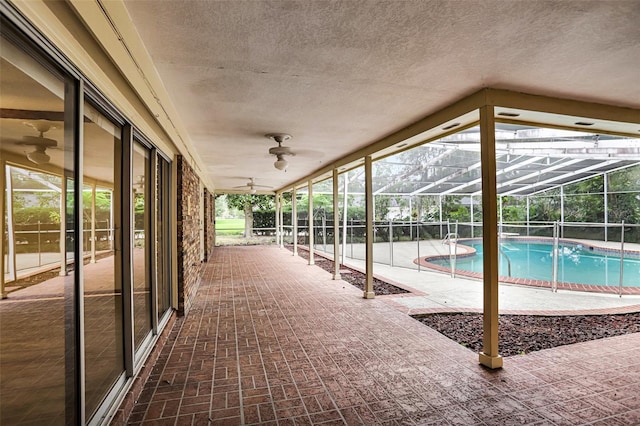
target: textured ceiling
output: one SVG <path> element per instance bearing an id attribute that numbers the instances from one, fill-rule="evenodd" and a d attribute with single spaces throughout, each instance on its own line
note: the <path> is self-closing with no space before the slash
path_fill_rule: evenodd
<path id="1" fill-rule="evenodd" d="M 203 160 L 217 191 L 233 188 L 253 176 L 258 184 L 280 188 L 355 150 L 369 144 L 485 86 L 636 108 L 640 106 L 640 1 L 624 1 L 424 1 L 131 1 L 124 1 L 131 18 L 188 133 L 189 138 Z M 288 158 L 291 163 L 286 173 L 276 170 L 267 151 L 274 144 L 262 135 L 271 132 L 289 132 L 294 138 L 286 144 L 299 154 Z"/>

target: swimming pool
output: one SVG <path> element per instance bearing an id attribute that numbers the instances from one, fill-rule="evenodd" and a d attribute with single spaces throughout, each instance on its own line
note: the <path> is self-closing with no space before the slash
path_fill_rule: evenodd
<path id="1" fill-rule="evenodd" d="M 609 252 L 576 243 L 561 241 L 559 245 L 558 269 L 557 280 L 559 282 L 593 285 L 619 286 L 620 272 L 620 257 L 619 252 Z M 552 242 L 531 241 L 503 240 L 500 245 L 502 252 L 499 258 L 499 275 L 503 277 L 519 278 L 546 281 L 552 281 L 553 261 L 553 246 Z M 464 257 L 458 256 L 455 263 L 455 269 L 475 273 L 483 273 L 483 249 L 482 242 L 478 240 L 471 241 L 460 241 L 459 244 L 475 249 L 476 254 Z M 623 276 L 623 286 L 632 287 L 640 287 L 640 253 L 625 253 Z M 427 259 L 430 263 L 450 268 L 448 257 L 439 259 Z M 509 276 L 509 262 L 511 267 Z"/>

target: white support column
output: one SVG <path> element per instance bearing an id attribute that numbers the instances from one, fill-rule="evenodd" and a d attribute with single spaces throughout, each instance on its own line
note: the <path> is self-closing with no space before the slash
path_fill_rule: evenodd
<path id="1" fill-rule="evenodd" d="M 345 264 L 346 249 L 347 239 L 347 224 L 348 202 L 347 204 L 348 196 L 348 171 L 344 175 L 344 183 L 343 206 L 343 228 L 342 239 L 343 237 L 342 246 L 342 256 L 341 263 Z"/>
<path id="2" fill-rule="evenodd" d="M 339 221 L 340 217 L 339 206 L 339 198 L 338 171 L 335 167 L 333 170 L 332 190 L 333 202 L 333 226 L 334 242 L 333 246 L 334 256 L 334 265 L 333 280 L 337 280 L 341 279 L 340 272 L 340 230 Z"/>
<path id="3" fill-rule="evenodd" d="M 280 247 L 284 249 L 284 238 L 285 234 L 284 219 L 283 206 L 284 194 L 280 192 L 280 209 L 279 213 L 280 233 Z"/>
<path id="4" fill-rule="evenodd" d="M 309 245 L 309 256 L 308 265 L 315 265 L 314 254 L 314 225 L 313 202 L 313 182 L 309 179 L 308 186 L 308 223 Z"/>
<path id="5" fill-rule="evenodd" d="M 373 288 L 373 239 L 374 241 L 373 226 L 374 209 L 373 198 L 372 171 L 372 160 L 371 156 L 366 156 L 364 165 L 365 169 L 365 184 L 366 238 L 365 240 L 366 250 L 365 260 L 366 264 L 366 279 L 364 293 L 363 297 L 367 299 L 373 299 L 375 295 Z"/>
<path id="6" fill-rule="evenodd" d="M 296 256 L 298 255 L 298 250 L 297 246 L 298 240 L 297 205 L 297 192 L 296 188 L 292 188 L 292 222 L 293 244 L 293 255 Z"/>
<path id="7" fill-rule="evenodd" d="M 281 208 L 280 203 L 280 194 L 276 192 L 275 197 L 275 229 L 276 245 L 280 245 L 280 239 L 281 235 L 280 230 L 280 212 Z"/>
<path id="8" fill-rule="evenodd" d="M 483 350 L 479 355 L 479 362 L 487 367 L 494 369 L 503 367 L 503 359 L 498 353 L 498 254 L 498 236 L 497 221 L 498 217 L 497 200 L 496 162 L 494 108 L 490 106 L 482 106 L 480 111 L 481 155 L 483 226 L 483 249 L 485 254 L 483 259 Z"/>
<path id="9" fill-rule="evenodd" d="M 95 182 L 92 185 L 91 210 L 91 239 L 90 243 L 91 259 L 90 263 L 96 263 L 96 202 L 97 190 Z"/>

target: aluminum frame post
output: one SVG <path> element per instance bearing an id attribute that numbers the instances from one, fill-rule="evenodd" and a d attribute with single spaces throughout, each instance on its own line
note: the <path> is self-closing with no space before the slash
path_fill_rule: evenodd
<path id="1" fill-rule="evenodd" d="M 391 219 L 389 219 L 389 230 L 388 235 L 390 247 L 389 246 L 390 252 L 390 266 L 394 267 L 393 266 L 393 224 Z"/>
<path id="2" fill-rule="evenodd" d="M 557 292 L 557 285 L 559 262 L 559 243 L 558 239 L 559 233 L 559 226 L 558 221 L 555 220 L 553 230 L 553 242 L 552 251 L 553 255 L 552 260 L 552 277 L 551 288 L 553 292 Z"/>
<path id="3" fill-rule="evenodd" d="M 528 196 L 526 196 L 526 230 L 527 234 L 525 235 L 529 236 L 530 234 L 530 197 Z"/>
<path id="4" fill-rule="evenodd" d="M 474 238 L 474 206 L 473 195 L 470 195 L 470 219 L 471 225 L 470 234 L 471 238 Z"/>
<path id="5" fill-rule="evenodd" d="M 373 199 L 372 168 L 372 156 L 366 156 L 364 165 L 365 171 L 365 190 L 366 232 L 365 245 L 366 279 L 363 297 L 366 299 L 373 299 L 375 295 L 373 287 L 373 248 L 374 236 L 373 232 L 374 228 L 373 224 L 374 208 Z"/>
<path id="6" fill-rule="evenodd" d="M 442 239 L 443 237 L 443 226 L 442 221 L 443 223 L 442 204 L 442 195 L 439 195 L 439 214 L 440 230 L 440 234 L 439 238 Z"/>
<path id="7" fill-rule="evenodd" d="M 280 192 L 280 209 L 279 213 L 280 221 L 279 219 L 280 227 L 280 247 L 284 249 L 284 238 L 285 234 L 284 217 L 283 206 L 284 194 Z"/>
<path id="8" fill-rule="evenodd" d="M 623 280 L 624 276 L 623 277 L 624 265 L 624 220 L 622 220 L 621 223 L 621 238 L 620 261 L 620 265 L 619 288 L 619 297 L 622 297 Z"/>
<path id="9" fill-rule="evenodd" d="M 560 229 L 559 236 L 564 239 L 564 224 L 565 220 L 564 207 L 564 185 L 560 185 L 560 214 L 561 212 L 560 219 Z"/>
<path id="10" fill-rule="evenodd" d="M 276 245 L 280 245 L 280 196 L 277 192 L 275 195 L 275 229 Z"/>
<path id="11" fill-rule="evenodd" d="M 309 243 L 308 244 L 309 254 L 308 265 L 315 265 L 314 252 L 314 225 L 313 202 L 313 183 L 310 179 L 308 182 L 308 239 Z"/>
<path id="12" fill-rule="evenodd" d="M 340 217 L 339 206 L 339 193 L 338 170 L 334 168 L 332 174 L 333 178 L 332 182 L 333 200 L 333 226 L 334 238 L 333 245 L 334 269 L 332 277 L 334 281 L 341 279 L 340 272 L 340 226 L 339 221 Z"/>
<path id="13" fill-rule="evenodd" d="M 295 187 L 292 190 L 292 222 L 293 244 L 293 256 L 298 256 L 298 231 L 297 208 L 297 191 Z"/>
<path id="14" fill-rule="evenodd" d="M 347 243 L 347 224 L 348 216 L 347 218 L 348 208 L 347 200 L 348 190 L 348 171 L 344 175 L 344 181 L 343 188 L 344 186 L 343 203 L 343 221 L 342 244 L 342 252 L 341 263 L 345 264 L 346 251 Z"/>
<path id="15" fill-rule="evenodd" d="M 604 241 L 607 242 L 608 240 L 608 174 L 605 172 L 603 175 L 603 198 L 604 206 L 603 204 L 604 212 Z"/>

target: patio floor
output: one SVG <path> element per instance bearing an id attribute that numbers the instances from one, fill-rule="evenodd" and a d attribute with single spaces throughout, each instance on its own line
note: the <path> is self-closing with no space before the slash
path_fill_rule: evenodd
<path id="1" fill-rule="evenodd" d="M 630 425 L 640 424 L 640 333 L 567 346 L 506 358 L 502 370 L 491 371 L 477 364 L 478 355 L 416 321 L 383 299 L 364 300 L 361 291 L 342 281 L 333 281 L 329 273 L 276 246 L 217 247 L 212 258 L 205 266 L 201 284 L 188 317 L 178 319 L 127 424 L 163 425 L 312 424 L 424 424 L 497 425 L 516 424 L 577 425 L 581 424 Z"/>

